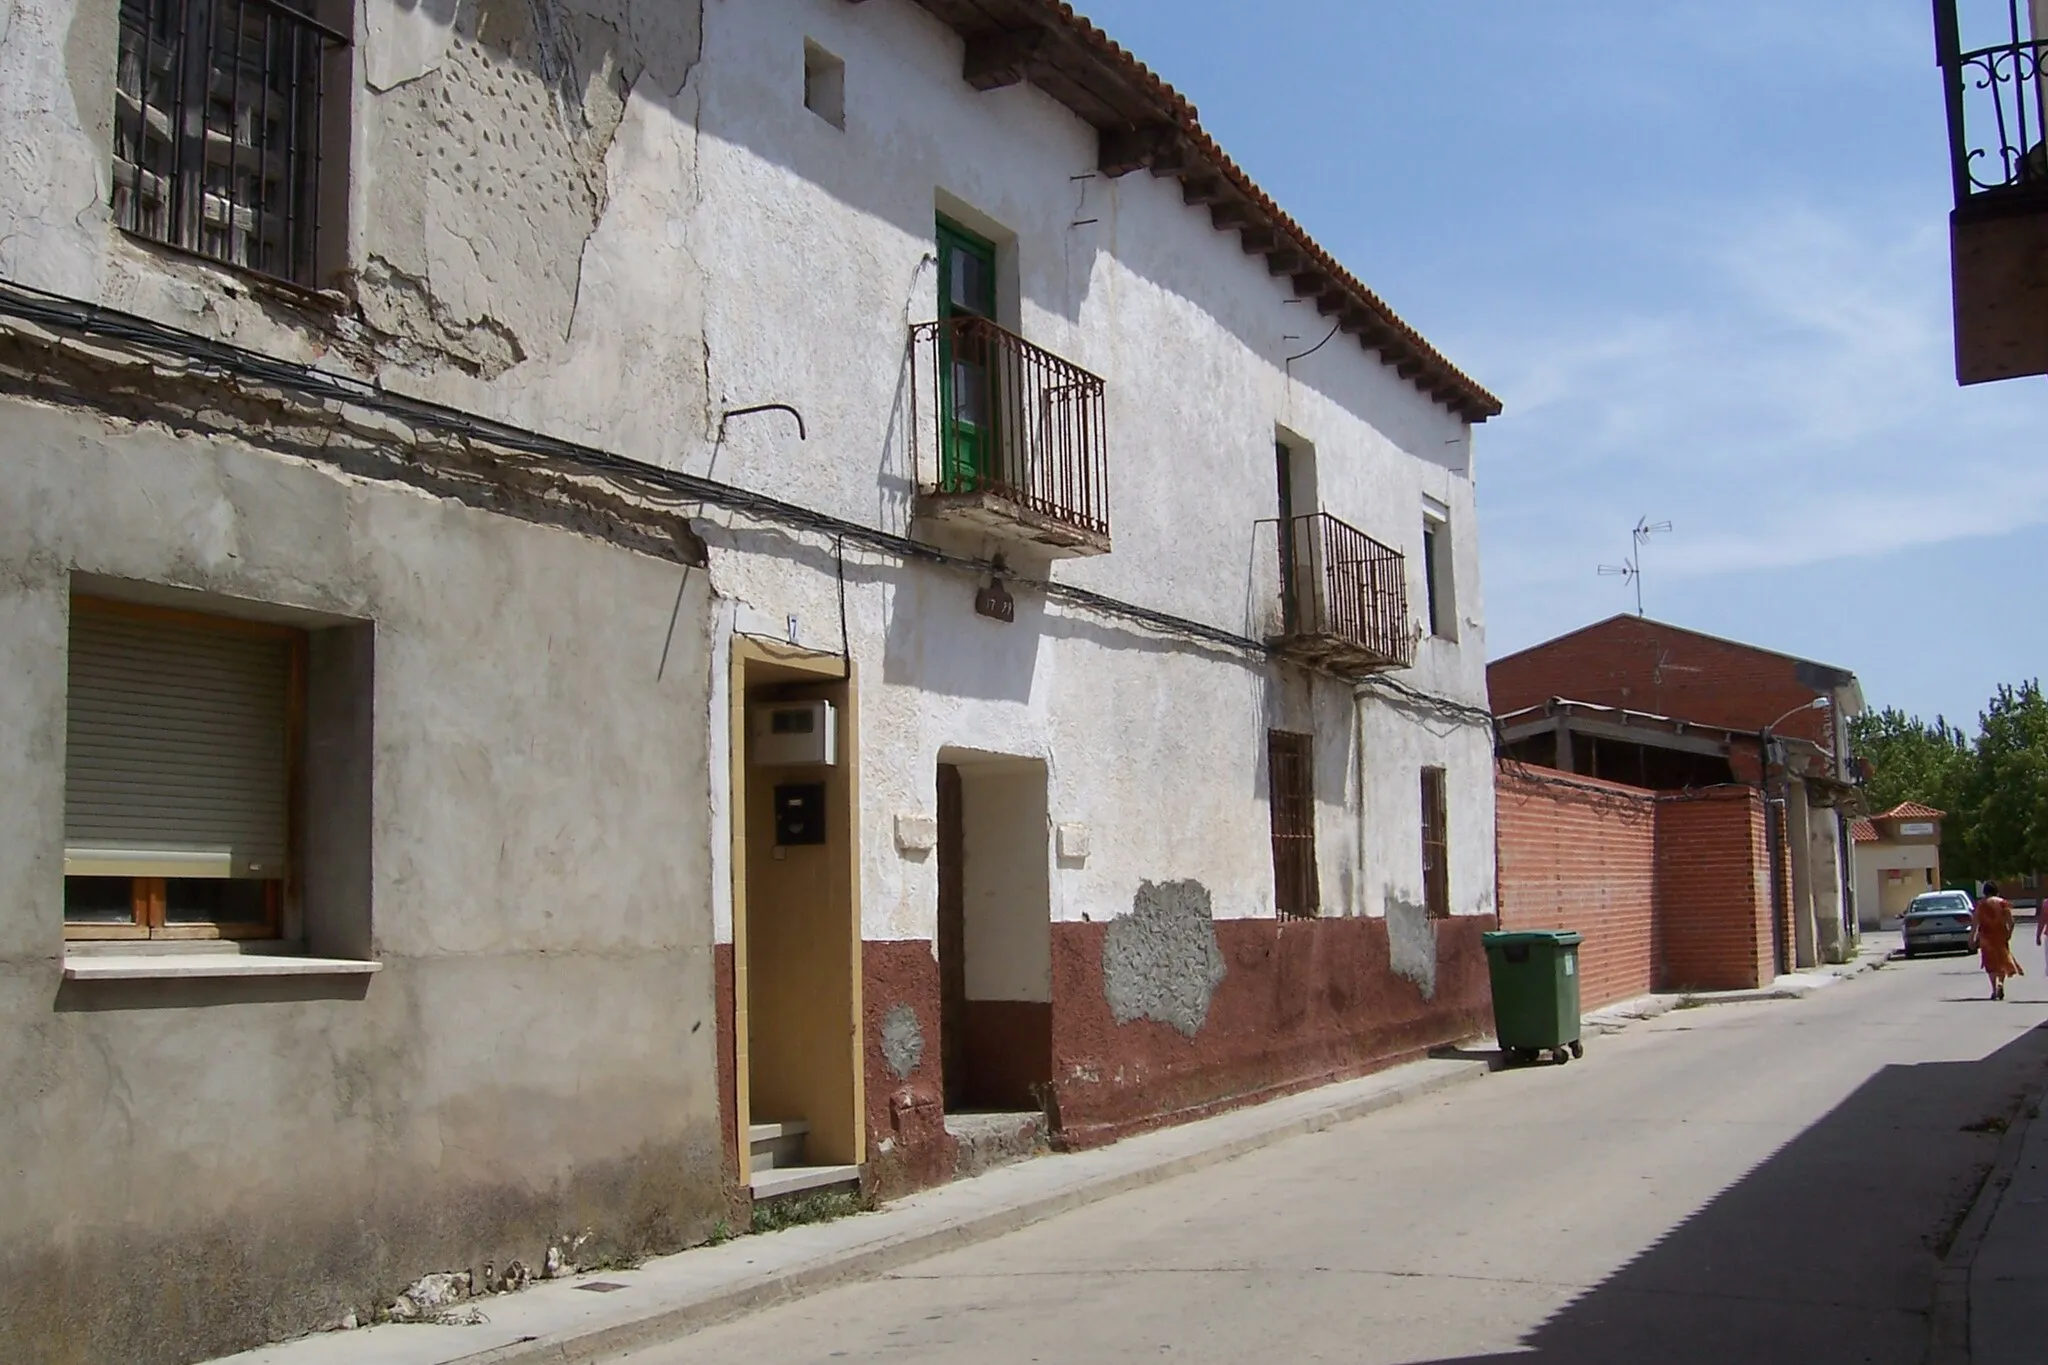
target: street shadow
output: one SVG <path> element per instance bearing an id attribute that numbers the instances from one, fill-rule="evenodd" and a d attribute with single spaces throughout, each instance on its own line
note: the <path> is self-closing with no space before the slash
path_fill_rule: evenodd
<path id="1" fill-rule="evenodd" d="M 1429 1365 L 1479 1365 L 1480 1361 L 1557 1362 L 1561 1365 L 1761 1365 L 1848 1361 L 1919 1365 L 1927 1349 L 1927 1319 L 1942 1258 L 1995 1160 L 2004 1126 L 2048 1076 L 2048 1026 L 2044 1024 L 1977 1062 L 1902 1065 L 1886 1069 L 1647 1251 L 1525 1336 L 1515 1351 L 1434 1361 Z M 1916 1231 L 1902 1246 L 1901 1227 Z"/>

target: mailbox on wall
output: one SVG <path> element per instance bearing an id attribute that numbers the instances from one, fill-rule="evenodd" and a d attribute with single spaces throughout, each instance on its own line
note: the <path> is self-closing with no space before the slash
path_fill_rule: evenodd
<path id="1" fill-rule="evenodd" d="M 836 709 L 831 702 L 821 700 L 762 704 L 752 708 L 752 767 L 828 766 L 836 764 Z"/>
<path id="2" fill-rule="evenodd" d="M 824 783 L 778 784 L 773 791 L 776 846 L 799 845 L 817 845 L 827 843 L 825 816 L 826 788 Z"/>

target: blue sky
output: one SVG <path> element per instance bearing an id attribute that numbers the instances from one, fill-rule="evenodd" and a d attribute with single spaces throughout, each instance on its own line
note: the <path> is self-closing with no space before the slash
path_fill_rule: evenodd
<path id="1" fill-rule="evenodd" d="M 1972 721 L 1996 683 L 2043 674 L 2048 566 L 2048 378 L 1960 389 L 1953 379 L 1948 297 L 1946 140 L 1927 0 L 1426 0 L 1082 0 L 1081 9 L 1195 102 L 1212 133 L 1325 245 L 1508 406 L 1480 435 L 1479 471 L 1490 651 L 1496 656 L 1630 607 L 1632 595 L 1596 567 L 1621 561 L 1638 516 L 1675 523 L 1645 556 L 1650 615 L 1855 669 L 1871 702 Z"/>

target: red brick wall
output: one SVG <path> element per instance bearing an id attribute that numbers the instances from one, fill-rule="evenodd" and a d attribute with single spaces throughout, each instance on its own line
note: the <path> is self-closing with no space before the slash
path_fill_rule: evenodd
<path id="1" fill-rule="evenodd" d="M 1775 974 L 1761 796 L 1752 788 L 1734 786 L 1663 795 L 1543 770 L 1503 766 L 1497 778 L 1499 901 L 1502 925 L 1509 929 L 1568 928 L 1581 932 L 1582 1005 L 1587 1009 L 1656 991 L 1754 988 Z"/>
<path id="2" fill-rule="evenodd" d="M 1653 793 L 1610 783 L 1535 770 L 1502 769 L 1497 782 L 1499 904 L 1503 929 L 1573 929 L 1585 936 L 1580 952 L 1582 1006 L 1587 1009 L 1652 992 L 1656 977 L 1654 919 L 1657 799 Z"/>
<path id="3" fill-rule="evenodd" d="M 1698 793 L 1671 794 L 1660 799 L 1657 879 L 1663 983 L 1666 989 L 1746 989 L 1768 983 L 1775 971 L 1762 796 L 1751 788 L 1725 787 Z"/>
<path id="4" fill-rule="evenodd" d="M 1554 697 L 1683 718 L 1700 724 L 1754 732 L 1821 694 L 1814 685 L 1800 680 L 1798 661 L 1751 647 L 1723 641 L 1637 617 L 1617 617 L 1492 663 L 1487 670 L 1492 707 L 1497 715 L 1541 705 Z M 1826 712 L 1795 713 L 1775 727 L 1777 733 L 1828 743 L 1830 722 Z"/>

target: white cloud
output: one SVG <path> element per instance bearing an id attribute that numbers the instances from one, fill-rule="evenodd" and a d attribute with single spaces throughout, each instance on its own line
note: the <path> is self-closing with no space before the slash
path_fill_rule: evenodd
<path id="1" fill-rule="evenodd" d="M 1498 382 L 1510 412 L 1485 449 L 1491 559 L 1520 578 L 1575 582 L 1626 547 L 1626 529 L 1642 512 L 1676 521 L 1680 532 L 1656 550 L 1662 573 L 1692 576 L 1766 566 L 1791 567 L 2048 522 L 2048 471 L 2032 455 L 2048 412 L 2048 387 L 2037 380 L 1959 391 L 1951 371 L 1946 234 L 1904 211 L 1859 219 L 1806 204 L 1780 202 L 1685 225 L 1637 221 L 1635 233 L 1664 232 L 1670 283 L 1624 310 L 1572 316 L 1526 329 L 1502 323 L 1480 344 L 1480 369 Z"/>

